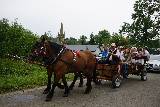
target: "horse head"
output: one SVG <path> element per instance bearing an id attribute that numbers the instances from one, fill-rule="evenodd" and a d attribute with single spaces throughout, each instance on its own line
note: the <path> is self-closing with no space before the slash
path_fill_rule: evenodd
<path id="1" fill-rule="evenodd" d="M 43 38 L 44 39 L 40 39 L 38 42 L 37 40 L 35 44 L 33 44 L 30 55 L 28 56 L 28 60 L 31 61 L 35 61 L 35 59 L 43 57 L 46 55 L 46 50 L 44 45 L 45 39 Z"/>
<path id="2" fill-rule="evenodd" d="M 31 54 L 30 54 L 28 59 L 30 60 L 28 61 L 33 61 L 33 60 L 42 58 L 43 61 L 46 60 L 44 61 L 48 60 L 55 59 L 63 47 L 63 46 L 53 42 L 49 41 L 46 36 L 42 35 L 40 38 L 40 41 L 38 41 L 34 44 L 32 49 L 31 50 Z"/>

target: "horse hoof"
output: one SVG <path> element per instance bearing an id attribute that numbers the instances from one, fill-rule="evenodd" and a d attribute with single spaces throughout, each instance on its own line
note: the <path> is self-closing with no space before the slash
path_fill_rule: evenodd
<path id="1" fill-rule="evenodd" d="M 46 98 L 45 102 L 46 101 L 51 101 L 52 98 Z"/>
<path id="2" fill-rule="evenodd" d="M 43 92 L 43 94 L 45 94 L 49 93 L 49 89 L 45 89 Z"/>
<path id="3" fill-rule="evenodd" d="M 64 94 L 63 97 L 68 97 L 68 94 Z"/>
<path id="4" fill-rule="evenodd" d="M 52 98 L 46 98 L 45 102 L 46 100 L 46 102 L 51 101 Z"/>
<path id="5" fill-rule="evenodd" d="M 79 84 L 78 87 L 83 87 L 83 85 L 81 84 Z"/>
<path id="6" fill-rule="evenodd" d="M 51 101 L 52 97 L 51 96 L 47 96 L 45 101 Z"/>
<path id="7" fill-rule="evenodd" d="M 87 88 L 84 93 L 85 94 L 89 94 L 90 93 L 92 88 Z"/>
<path id="8" fill-rule="evenodd" d="M 85 94 L 89 94 L 91 91 L 92 90 L 87 90 L 83 93 Z"/>
<path id="9" fill-rule="evenodd" d="M 71 86 L 70 85 L 69 90 L 73 90 L 73 86 Z"/>
<path id="10" fill-rule="evenodd" d="M 52 94 L 48 94 L 45 101 L 51 101 L 51 100 L 53 96 Z"/>
<path id="11" fill-rule="evenodd" d="M 89 91 L 85 91 L 84 94 L 89 94 Z"/>

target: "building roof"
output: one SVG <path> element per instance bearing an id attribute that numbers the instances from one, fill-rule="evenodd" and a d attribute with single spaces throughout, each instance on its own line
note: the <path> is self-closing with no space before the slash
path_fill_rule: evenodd
<path id="1" fill-rule="evenodd" d="M 96 50 L 98 47 L 98 45 L 67 45 L 66 47 L 72 50 L 76 50 L 74 51 L 81 50 L 87 50 L 87 49 L 91 51 L 92 52 L 96 51 Z"/>

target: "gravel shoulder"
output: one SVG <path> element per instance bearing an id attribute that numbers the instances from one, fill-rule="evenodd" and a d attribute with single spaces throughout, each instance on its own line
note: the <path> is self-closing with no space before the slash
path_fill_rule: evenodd
<path id="1" fill-rule="evenodd" d="M 149 73 L 148 76 L 148 80 L 146 81 L 141 81 L 139 76 L 135 76 L 129 75 L 130 78 L 122 81 L 122 86 L 121 84 L 120 88 L 114 89 L 111 88 L 111 82 L 109 81 L 102 81 L 102 85 L 98 86 L 97 86 L 93 83 L 92 91 L 91 93 L 86 95 L 84 94 L 83 93 L 85 89 L 85 83 L 82 88 L 78 87 L 78 80 L 73 90 L 70 93 L 68 97 L 62 97 L 64 90 L 63 90 L 56 88 L 55 93 L 52 99 L 53 100 L 49 102 L 45 102 L 45 99 L 46 95 L 42 94 L 43 91 L 45 87 L 44 86 L 42 87 L 31 89 L 20 91 L 18 91 L 0 95 L 0 107 L 160 107 L 160 74 Z"/>

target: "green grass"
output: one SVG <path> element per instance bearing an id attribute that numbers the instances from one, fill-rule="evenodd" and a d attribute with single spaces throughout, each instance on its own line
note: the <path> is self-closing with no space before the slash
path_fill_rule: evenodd
<path id="1" fill-rule="evenodd" d="M 0 63 L 0 93 L 3 93 L 12 91 L 19 90 L 27 88 L 32 88 L 32 87 L 45 85 L 47 82 L 47 76 L 46 69 L 42 67 L 37 66 L 39 65 L 34 65 L 26 63 L 22 61 L 18 61 L 9 59 L 4 59 L 0 58 L 1 62 Z"/>
<path id="2" fill-rule="evenodd" d="M 0 58 L 0 90 L 0 94 L 3 93 L 19 90 L 30 88 L 36 87 L 38 86 L 42 86 L 47 84 L 47 72 L 45 68 L 40 66 L 27 63 L 26 63 L 22 61 L 16 60 L 5 58 Z M 68 81 L 73 80 L 74 75 L 71 73 L 65 75 L 67 80 Z M 52 79 L 53 81 L 53 78 Z"/>

